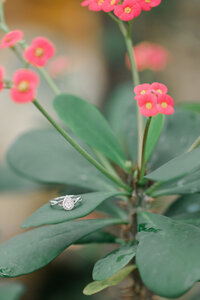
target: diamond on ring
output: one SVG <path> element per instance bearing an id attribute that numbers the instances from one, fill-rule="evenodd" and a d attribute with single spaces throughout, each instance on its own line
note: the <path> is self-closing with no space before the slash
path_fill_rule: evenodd
<path id="1" fill-rule="evenodd" d="M 80 196 L 70 195 L 65 195 L 67 196 L 63 196 L 55 198 L 51 200 L 50 201 L 50 205 L 53 206 L 57 205 L 61 207 L 65 210 L 68 211 L 72 210 L 78 202 L 82 201 L 82 198 Z"/>

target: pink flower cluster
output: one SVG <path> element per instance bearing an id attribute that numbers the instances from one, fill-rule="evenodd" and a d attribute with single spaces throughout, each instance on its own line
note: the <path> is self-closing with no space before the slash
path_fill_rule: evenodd
<path id="1" fill-rule="evenodd" d="M 81 5 L 84 6 L 88 6 L 89 10 L 94 11 L 100 11 L 109 12 L 113 11 L 116 16 L 120 19 L 124 21 L 129 21 L 138 16 L 139 16 L 142 11 L 143 10 L 148 11 L 157 6 L 161 3 L 161 0 L 124 0 L 121 4 L 120 0 L 84 0 Z"/>
<path id="2" fill-rule="evenodd" d="M 157 115 L 159 113 L 167 115 L 173 114 L 174 112 L 174 102 L 171 96 L 167 95 L 168 91 L 167 87 L 163 84 L 155 82 L 153 84 L 149 84 L 147 83 L 139 85 L 135 87 L 134 92 L 136 94 L 135 98 L 140 108 L 140 111 L 143 116 L 148 117 Z"/>
<path id="3" fill-rule="evenodd" d="M 24 52 L 24 59 L 29 63 L 34 66 L 38 67 L 42 67 L 45 66 L 49 59 L 53 57 L 55 53 L 55 48 L 53 44 L 46 38 L 42 37 L 37 37 L 32 41 L 31 45 L 26 48 Z M 19 30 L 15 30 L 6 34 L 2 39 L 0 43 L 0 49 L 5 48 L 13 47 L 14 46 L 20 41 L 23 39 L 23 32 Z"/>
<path id="4" fill-rule="evenodd" d="M 10 90 L 11 97 L 15 102 L 20 103 L 25 103 L 30 102 L 35 100 L 36 94 L 37 89 L 39 85 L 39 76 L 34 71 L 27 69 L 21 69 L 16 71 L 14 75 L 13 74 L 12 86 Z M 42 37 L 37 37 L 32 41 L 31 45 L 26 48 L 23 55 L 26 62 L 36 67 L 41 67 L 45 66 L 48 61 L 55 53 L 55 48 L 53 44 L 46 38 Z M 0 44 L 0 49 L 13 47 L 19 42 L 23 39 L 23 32 L 19 30 L 15 30 L 8 33 L 1 39 Z M 4 69 L 0 65 L 0 92 L 4 87 Z"/>
<path id="5" fill-rule="evenodd" d="M 138 71 L 142 71 L 146 69 L 150 69 L 150 70 L 158 72 L 158 71 L 162 71 L 170 61 L 171 60 L 171 56 L 169 52 L 162 46 L 161 45 L 149 42 L 142 42 L 134 47 L 133 49 L 135 57 L 136 64 Z M 127 53 L 126 56 L 126 64 L 129 69 L 130 69 L 130 61 Z"/>

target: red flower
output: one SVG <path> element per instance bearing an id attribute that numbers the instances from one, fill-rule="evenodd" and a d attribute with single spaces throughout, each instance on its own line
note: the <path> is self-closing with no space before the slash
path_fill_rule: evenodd
<path id="1" fill-rule="evenodd" d="M 105 1 L 106 0 L 87 0 L 83 1 L 81 5 L 84 6 L 88 6 L 89 10 L 94 11 L 101 11 L 103 7 L 103 5 Z"/>
<path id="2" fill-rule="evenodd" d="M 37 74 L 34 71 L 25 69 L 21 69 L 17 71 L 16 71 L 14 75 L 13 76 L 13 82 L 14 86 L 11 89 L 11 98 L 12 98 L 14 102 L 21 103 L 25 103 L 33 101 L 36 95 L 36 90 L 39 84 L 39 78 Z"/>
<path id="3" fill-rule="evenodd" d="M 23 38 L 23 32 L 19 30 L 15 30 L 13 31 L 12 31 L 6 34 L 2 39 L 0 43 L 0 48 L 8 48 L 13 46 Z"/>
<path id="4" fill-rule="evenodd" d="M 158 111 L 163 114 L 170 115 L 174 113 L 174 110 L 173 105 L 174 107 L 174 102 L 171 96 L 164 94 L 162 95 L 160 95 L 157 100 L 158 102 Z"/>
<path id="5" fill-rule="evenodd" d="M 154 116 L 158 114 L 157 102 L 157 98 L 154 94 L 148 93 L 150 94 L 145 94 L 141 96 L 138 96 L 138 104 L 140 107 L 140 111 L 143 116 L 147 117 Z"/>
<path id="6" fill-rule="evenodd" d="M 167 94 L 168 90 L 168 87 L 167 89 L 166 85 L 156 82 L 154 82 L 151 86 L 154 93 L 156 93 L 158 96 L 162 94 Z"/>
<path id="7" fill-rule="evenodd" d="M 42 67 L 46 65 L 47 61 L 54 56 L 55 52 L 55 48 L 53 44 L 46 38 L 42 37 L 36 37 L 31 44 L 24 52 L 24 57 L 26 61 L 33 65 L 38 67 Z"/>
<path id="8" fill-rule="evenodd" d="M 114 14 L 122 20 L 125 21 L 129 21 L 136 17 L 140 15 L 141 11 L 141 8 L 137 1 L 138 0 L 124 0 L 124 2 L 122 4 L 115 6 L 114 10 Z"/>
<path id="9" fill-rule="evenodd" d="M 136 95 L 135 99 L 137 100 L 139 96 L 143 95 L 147 93 L 150 93 L 152 91 L 152 87 L 151 84 L 145 83 L 140 85 L 139 85 L 134 88 L 134 92 Z"/>
<path id="10" fill-rule="evenodd" d="M 161 0 L 138 0 L 138 2 L 141 6 L 142 10 L 148 11 L 152 9 L 151 8 L 158 6 L 161 2 Z"/>
<path id="11" fill-rule="evenodd" d="M 119 3 L 120 0 L 105 0 L 102 6 L 103 11 L 105 12 L 109 12 L 113 10 L 114 10 L 115 6 Z"/>

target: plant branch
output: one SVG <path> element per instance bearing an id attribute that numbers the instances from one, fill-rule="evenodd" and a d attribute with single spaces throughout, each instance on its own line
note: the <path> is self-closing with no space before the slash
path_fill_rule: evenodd
<path id="1" fill-rule="evenodd" d="M 63 129 L 58 125 L 55 121 L 40 104 L 37 100 L 34 100 L 33 103 L 36 107 L 42 114 L 53 126 L 64 138 L 64 139 L 72 145 L 79 153 L 93 165 L 102 173 L 113 182 L 125 190 L 129 193 L 131 192 L 131 188 L 118 178 L 110 173 L 97 161 L 87 152 Z"/>
<path id="2" fill-rule="evenodd" d="M 149 117 L 147 120 L 144 132 L 143 140 L 142 145 L 142 149 L 141 166 L 141 170 L 139 174 L 139 180 L 141 181 L 143 179 L 145 171 L 145 158 L 146 146 L 148 133 L 150 125 L 152 118 L 153 117 Z"/>
<path id="3" fill-rule="evenodd" d="M 132 32 L 131 23 L 128 23 L 126 29 L 122 21 L 119 23 L 119 27 L 124 37 L 126 46 L 127 49 L 130 62 L 132 74 L 132 78 L 133 80 L 134 86 L 136 86 L 140 84 L 139 74 L 136 65 L 135 58 L 133 50 L 133 44 L 131 34 Z M 139 172 L 141 169 L 141 163 L 142 147 L 143 127 L 143 118 L 139 110 L 139 107 L 137 106 L 138 126 L 138 166 Z"/>

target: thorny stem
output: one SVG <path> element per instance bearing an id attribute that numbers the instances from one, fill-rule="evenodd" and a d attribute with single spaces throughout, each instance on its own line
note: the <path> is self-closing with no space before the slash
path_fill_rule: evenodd
<path id="1" fill-rule="evenodd" d="M 72 139 L 70 135 L 58 125 L 46 111 L 40 104 L 37 100 L 34 100 L 33 103 L 36 107 L 43 115 L 53 126 L 65 139 L 68 142 L 83 156 L 93 165 L 102 173 L 112 181 L 125 190 L 129 193 L 131 192 L 131 188 L 118 178 L 109 173 L 101 164 L 97 161 L 87 152 L 73 139 Z"/>
<path id="2" fill-rule="evenodd" d="M 141 170 L 139 176 L 139 180 L 141 181 L 143 179 L 145 171 L 145 154 L 146 150 L 147 138 L 150 125 L 152 118 L 153 117 L 149 117 L 147 120 L 144 132 L 143 140 L 142 145 L 142 149 L 141 166 Z"/>

